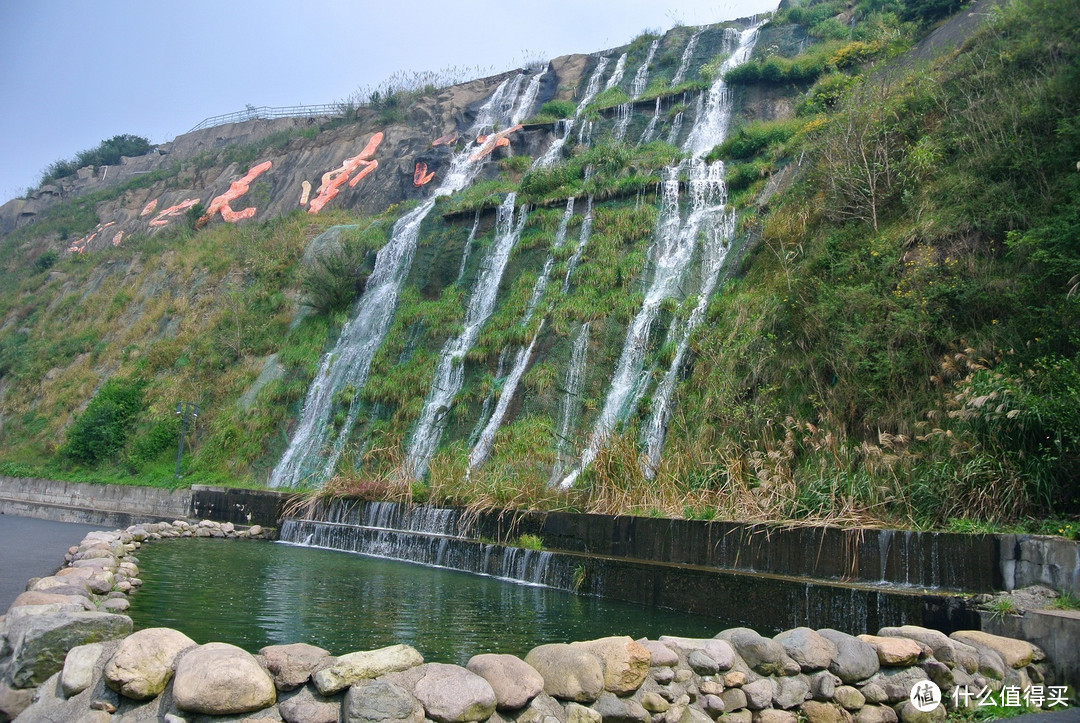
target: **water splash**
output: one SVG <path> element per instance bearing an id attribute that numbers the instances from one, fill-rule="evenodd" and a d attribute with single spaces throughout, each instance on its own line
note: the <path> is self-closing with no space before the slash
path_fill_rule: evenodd
<path id="1" fill-rule="evenodd" d="M 333 350 L 323 356 L 319 369 L 310 387 L 296 428 L 288 447 L 271 474 L 269 487 L 295 487 L 310 481 L 320 484 L 332 474 L 357 417 L 360 405 L 350 404 L 345 421 L 339 426 L 330 424 L 337 391 L 349 385 L 358 390 L 366 382 L 371 362 L 391 325 L 400 292 L 410 269 L 419 236 L 420 225 L 433 208 L 436 198 L 461 190 L 473 181 L 485 162 L 484 158 L 473 160 L 476 145 L 472 143 L 453 157 L 450 168 L 432 196 L 394 223 L 389 242 L 377 253 L 374 268 L 348 322 L 344 326 Z M 480 109 L 470 132 L 473 137 L 493 130 L 496 125 L 507 126 L 515 123 L 515 101 L 525 76 L 519 74 L 502 82 Z"/>
<path id="2" fill-rule="evenodd" d="M 481 271 L 468 302 L 463 330 L 460 335 L 447 341 L 440 353 L 431 390 L 426 399 L 407 451 L 408 473 L 415 478 L 421 478 L 426 473 L 428 464 L 440 442 L 447 423 L 452 403 L 464 382 L 464 358 L 476 341 L 482 328 L 494 309 L 498 288 L 511 253 L 521 235 L 528 213 L 526 206 L 519 210 L 516 224 L 514 218 L 516 193 L 509 193 L 500 206 L 497 213 L 495 241 L 484 260 Z"/>

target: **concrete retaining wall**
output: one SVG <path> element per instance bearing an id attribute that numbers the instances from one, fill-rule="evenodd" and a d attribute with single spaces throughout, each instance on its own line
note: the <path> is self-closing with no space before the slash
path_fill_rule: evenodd
<path id="1" fill-rule="evenodd" d="M 244 525 L 258 524 L 274 528 L 290 495 L 272 491 L 238 489 L 196 485 L 188 489 L 170 489 L 135 486 L 69 482 L 29 478 L 0 477 L 0 513 L 57 521 L 93 524 L 105 527 L 126 527 L 133 524 L 181 519 L 210 519 Z"/>

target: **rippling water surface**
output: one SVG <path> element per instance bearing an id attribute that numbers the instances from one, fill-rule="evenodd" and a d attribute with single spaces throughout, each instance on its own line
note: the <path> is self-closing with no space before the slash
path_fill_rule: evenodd
<path id="1" fill-rule="evenodd" d="M 344 553 L 279 544 L 207 539 L 184 539 L 148 544 L 138 551 L 144 588 L 132 597 L 131 615 L 137 628 L 161 626 L 177 628 L 199 642 L 226 641 L 253 652 L 266 645 L 306 641 L 339 654 L 405 642 L 417 648 L 429 662 L 465 663 L 474 654 L 493 652 L 523 655 L 536 645 L 619 635 L 658 637 L 663 634 L 710 637 L 729 625 L 717 619 L 582 596 L 453 571 Z"/>

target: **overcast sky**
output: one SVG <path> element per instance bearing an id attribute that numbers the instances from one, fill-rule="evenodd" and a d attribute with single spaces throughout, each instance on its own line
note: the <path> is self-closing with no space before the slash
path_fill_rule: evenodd
<path id="1" fill-rule="evenodd" d="M 162 3 L 139 0 L 46 0 L 40 2 L 0 1 L 0 204 L 36 185 L 45 166 L 118 134 L 132 133 L 159 144 L 189 130 L 206 117 L 244 109 L 245 104 L 274 106 L 333 103 L 399 72 L 469 68 L 468 78 L 509 70 L 529 60 L 596 51 L 624 44 L 646 30 L 666 30 L 676 24 L 701 25 L 773 10 L 777 0 L 549 0 L 488 3 L 426 0 L 286 2 L 280 0 Z"/>

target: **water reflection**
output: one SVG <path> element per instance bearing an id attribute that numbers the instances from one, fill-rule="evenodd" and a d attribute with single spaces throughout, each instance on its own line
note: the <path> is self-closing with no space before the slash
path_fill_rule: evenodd
<path id="1" fill-rule="evenodd" d="M 177 628 L 202 644 L 212 640 L 232 643 L 253 652 L 266 645 L 308 641 L 338 654 L 405 642 L 417 648 L 427 660 L 464 664 L 474 653 L 495 652 L 523 655 L 535 645 L 618 635 L 657 637 L 662 634 L 709 637 L 725 627 L 722 622 L 708 617 L 574 595 L 546 588 L 516 584 L 476 575 L 339 552 L 256 542 L 193 539 L 151 544 L 138 551 L 145 586 L 132 599 L 131 615 L 137 627 L 163 626 Z"/>

